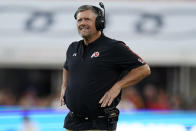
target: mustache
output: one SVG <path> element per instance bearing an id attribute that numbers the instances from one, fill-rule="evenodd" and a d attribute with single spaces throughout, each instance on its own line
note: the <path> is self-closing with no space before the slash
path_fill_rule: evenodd
<path id="1" fill-rule="evenodd" d="M 79 26 L 79 29 L 83 29 L 84 28 L 89 29 L 89 26 L 85 26 L 81 25 L 83 26 Z"/>

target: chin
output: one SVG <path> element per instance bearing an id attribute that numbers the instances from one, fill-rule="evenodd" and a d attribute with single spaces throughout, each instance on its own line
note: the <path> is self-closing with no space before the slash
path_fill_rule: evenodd
<path id="1" fill-rule="evenodd" d="M 80 37 L 87 38 L 90 36 L 88 34 L 79 34 L 82 36 Z"/>

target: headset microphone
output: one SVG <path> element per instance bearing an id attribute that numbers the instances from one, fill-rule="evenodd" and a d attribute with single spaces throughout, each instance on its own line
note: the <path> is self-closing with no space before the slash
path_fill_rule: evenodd
<path id="1" fill-rule="evenodd" d="M 100 8 L 101 6 L 104 10 L 104 6 L 102 2 L 99 2 Z"/>
<path id="2" fill-rule="evenodd" d="M 105 11 L 104 4 L 101 2 L 99 2 L 100 7 L 104 9 L 104 21 L 105 19 Z"/>

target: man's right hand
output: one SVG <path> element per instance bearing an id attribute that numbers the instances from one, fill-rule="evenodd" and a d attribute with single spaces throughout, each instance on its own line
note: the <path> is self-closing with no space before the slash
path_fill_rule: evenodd
<path id="1" fill-rule="evenodd" d="M 68 79 L 68 71 L 65 69 L 63 69 L 63 73 L 62 82 L 61 90 L 60 103 L 61 107 L 62 106 L 66 104 L 64 100 L 64 97 L 67 85 Z"/>
<path id="2" fill-rule="evenodd" d="M 60 104 L 61 106 L 65 105 L 64 97 L 65 93 L 64 89 L 63 91 L 62 89 L 60 99 Z"/>

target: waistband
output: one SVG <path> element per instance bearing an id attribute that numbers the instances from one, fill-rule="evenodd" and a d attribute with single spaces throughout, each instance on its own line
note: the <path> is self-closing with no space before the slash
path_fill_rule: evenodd
<path id="1" fill-rule="evenodd" d="M 85 120 L 85 121 L 89 120 L 104 119 L 109 119 L 107 118 L 112 119 L 117 117 L 117 119 L 119 115 L 119 111 L 118 109 L 114 107 L 115 108 L 105 108 L 102 113 L 91 116 L 81 114 L 77 114 L 71 111 L 69 112 L 71 113 L 69 113 L 72 118 L 80 120 Z"/>
<path id="2" fill-rule="evenodd" d="M 104 115 L 90 116 L 78 114 L 75 113 L 70 111 L 70 113 L 71 117 L 72 117 L 79 120 L 87 120 L 85 121 L 89 120 L 98 119 L 106 118 L 107 117 L 103 114 Z"/>

